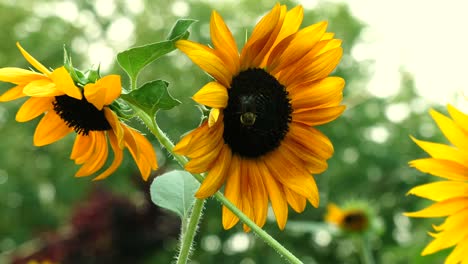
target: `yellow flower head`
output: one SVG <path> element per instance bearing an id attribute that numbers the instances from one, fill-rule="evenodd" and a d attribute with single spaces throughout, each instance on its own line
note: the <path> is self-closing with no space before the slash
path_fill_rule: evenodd
<path id="1" fill-rule="evenodd" d="M 416 143 L 432 157 L 410 161 L 410 166 L 414 167 L 421 171 L 446 179 L 445 181 L 439 181 L 415 187 L 407 193 L 411 194 L 434 201 L 434 204 L 420 211 L 411 213 L 404 214 L 411 217 L 422 217 L 426 218 L 439 217 L 446 217 L 445 221 L 440 225 L 434 225 L 435 233 L 429 233 L 435 239 L 423 250 L 422 255 L 427 255 L 451 247 L 455 246 L 455 248 L 447 258 L 445 264 L 451 264 L 464 263 L 468 262 L 468 227 L 467 229 L 468 218 L 468 116 L 449 104 L 448 109 L 450 117 L 445 116 L 434 110 L 429 111 L 432 117 L 445 136 L 451 142 L 452 146 L 448 145 L 417 140 L 413 138 Z"/>
<path id="2" fill-rule="evenodd" d="M 350 208 L 352 207 L 346 209 L 338 207 L 335 203 L 330 203 L 327 207 L 327 213 L 325 216 L 325 221 L 329 223 L 333 224 L 337 226 L 341 229 L 345 231 L 358 233 L 365 232 L 368 228 L 370 224 L 369 213 L 362 208 Z"/>
<path id="3" fill-rule="evenodd" d="M 209 172 L 195 196 L 199 198 L 208 197 L 225 185 L 224 195 L 261 227 L 265 224 L 269 200 L 270 201 L 280 229 L 285 227 L 288 216 L 288 203 L 297 213 L 305 210 L 307 200 L 316 208 L 319 203 L 318 189 L 312 174 L 322 173 L 327 167 L 326 160 L 332 156 L 333 148 L 329 139 L 314 127 L 335 120 L 346 108 L 341 105 L 344 80 L 338 77 L 327 77 L 337 65 L 342 55 L 341 41 L 333 38 L 334 34 L 326 32 L 327 22 L 321 22 L 299 30 L 303 17 L 303 8 L 298 6 L 288 11 L 286 7 L 278 4 L 259 21 L 239 55 L 236 43 L 230 31 L 218 13 L 212 12 L 210 26 L 212 47 L 186 40 L 177 41 L 176 46 L 194 62 L 215 79 L 204 86 L 193 97 L 194 101 L 212 108 L 208 120 L 181 140 L 174 149 L 177 153 L 188 156 L 191 160 L 186 166 L 187 170 L 194 173 Z M 232 227 L 240 220 L 223 206 L 223 225 L 226 230 Z"/>
<path id="4" fill-rule="evenodd" d="M 9 101 L 23 97 L 29 97 L 17 112 L 16 119 L 19 123 L 29 121 L 41 115 L 45 114 L 37 126 L 34 136 L 34 146 L 41 146 L 47 145 L 59 140 L 74 130 L 77 135 L 70 158 L 74 160 L 76 164 L 82 165 L 76 174 L 77 177 L 92 175 L 102 169 L 108 157 L 108 139 L 114 154 L 114 159 L 111 165 L 94 179 L 102 179 L 107 177 L 119 167 L 122 161 L 124 147 L 128 148 L 145 180 L 149 177 L 151 170 L 157 169 L 157 160 L 151 144 L 146 138 L 137 131 L 120 122 L 116 114 L 109 107 L 112 102 L 120 96 L 121 90 L 120 76 L 116 75 L 105 76 L 94 83 L 89 83 L 80 88 L 74 82 L 67 70 L 63 66 L 54 70 L 50 71 L 27 52 L 17 43 L 18 48 L 26 59 L 39 72 L 12 67 L 0 68 L 0 81 L 12 83 L 17 85 L 0 96 L 0 101 Z"/>

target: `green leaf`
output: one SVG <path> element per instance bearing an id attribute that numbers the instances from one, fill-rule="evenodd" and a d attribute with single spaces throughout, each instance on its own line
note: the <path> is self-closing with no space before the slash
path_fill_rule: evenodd
<path id="1" fill-rule="evenodd" d="M 189 34 L 187 30 L 196 20 L 183 19 L 176 22 L 171 31 L 167 40 L 146 45 L 129 49 L 122 52 L 117 55 L 117 60 L 119 64 L 129 76 L 132 83 L 132 87 L 135 87 L 137 78 L 141 70 L 150 63 L 167 54 L 175 50 L 175 41 L 180 39 L 187 38 Z"/>
<path id="2" fill-rule="evenodd" d="M 125 100 L 134 105 L 137 106 L 153 117 L 159 109 L 168 110 L 180 104 L 180 101 L 172 97 L 167 89 L 168 87 L 168 82 L 161 80 L 157 80 L 146 83 L 138 89 L 134 90 L 127 94 L 122 94 L 121 97 Z"/>
<path id="3" fill-rule="evenodd" d="M 150 63 L 164 55 L 174 50 L 175 48 L 173 41 L 164 41 L 142 46 L 129 49 L 122 52 L 117 55 L 117 60 L 119 64 L 126 72 L 132 80 L 132 82 L 136 82 L 139 72 L 146 66 Z"/>
<path id="4" fill-rule="evenodd" d="M 168 37 L 167 36 L 167 40 L 173 40 L 173 41 L 181 39 L 186 39 L 188 36 L 188 30 L 193 23 L 197 22 L 196 20 L 190 19 L 181 19 L 177 21 L 176 21 Z"/>
<path id="5" fill-rule="evenodd" d="M 187 216 L 195 200 L 194 194 L 198 189 L 200 185 L 191 174 L 185 171 L 175 170 L 156 177 L 150 187 L 151 200 L 157 205 L 176 213 L 184 220 Z"/>

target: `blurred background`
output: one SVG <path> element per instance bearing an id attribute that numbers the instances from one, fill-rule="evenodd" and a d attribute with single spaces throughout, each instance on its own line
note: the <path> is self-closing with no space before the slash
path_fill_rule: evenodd
<path id="1" fill-rule="evenodd" d="M 381 232 L 372 237 L 372 251 L 377 263 L 441 263 L 447 254 L 448 250 L 426 257 L 420 257 L 420 252 L 430 239 L 426 233 L 437 220 L 409 219 L 401 213 L 420 209 L 429 203 L 404 194 L 412 187 L 436 179 L 408 167 L 407 161 L 426 156 L 410 139 L 409 135 L 426 140 L 446 142 L 428 115 L 430 106 L 445 113 L 445 104 L 451 103 L 466 110 L 467 103 L 462 94 L 468 90 L 464 82 L 467 40 L 462 36 L 468 19 L 464 17 L 462 1 L 446 1 L 443 5 L 424 1 L 340 1 L 281 1 L 290 8 L 302 3 L 306 11 L 303 26 L 328 19 L 330 31 L 343 40 L 344 56 L 335 74 L 346 79 L 345 98 L 346 112 L 337 120 L 320 128 L 334 143 L 335 153 L 326 172 L 316 176 L 321 194 L 321 206 L 316 210 L 309 205 L 304 213 L 297 214 L 290 210 L 290 219 L 284 232 L 279 231 L 273 218 L 269 217 L 265 229 L 306 263 L 361 263 L 352 238 L 336 235 L 322 223 L 328 202 L 340 204 L 351 199 L 365 200 L 374 208 L 382 224 Z M 31 259 L 46 259 L 62 263 L 170 263 L 176 251 L 179 228 L 177 216 L 153 205 L 149 199 L 149 183 L 142 181 L 129 154 L 119 170 L 104 181 L 94 182 L 89 178 L 77 178 L 73 176 L 78 167 L 68 158 L 74 137 L 70 136 L 52 145 L 39 148 L 32 146 L 32 137 L 39 118 L 29 123 L 17 123 L 13 119 L 23 100 L 0 105 L 0 224 L 0 263 L 25 263 Z M 63 64 L 63 44 L 68 47 L 76 67 L 83 69 L 100 64 L 102 75 L 117 73 L 123 75 L 124 85 L 128 85 L 128 79 L 116 63 L 115 54 L 130 47 L 163 40 L 176 20 L 185 17 L 200 20 L 192 27 L 190 39 L 209 44 L 209 21 L 211 10 L 216 9 L 224 18 L 239 44 L 243 42 L 246 30 L 250 31 L 261 16 L 274 5 L 274 1 L 260 1 L 204 0 L 200 1 L 138 0 L 56 1 L 0 0 L 0 20 L 2 39 L 0 43 L 0 66 L 29 67 L 15 46 L 17 40 L 36 58 L 48 67 L 57 67 Z M 191 263 L 283 263 L 276 252 L 250 233 L 244 233 L 240 225 L 228 231 L 222 229 L 220 203 L 210 198 L 196 240 L 196 250 Z M 198 125 L 201 116 L 190 96 L 211 79 L 179 52 L 174 52 L 148 66 L 139 77 L 140 84 L 156 78 L 169 81 L 171 94 L 184 103 L 180 107 L 157 114 L 157 121 L 175 142 L 182 134 Z M 151 136 L 161 168 L 155 175 L 179 167 Z M 0 91 L 6 91 L 11 85 L 0 82 Z"/>

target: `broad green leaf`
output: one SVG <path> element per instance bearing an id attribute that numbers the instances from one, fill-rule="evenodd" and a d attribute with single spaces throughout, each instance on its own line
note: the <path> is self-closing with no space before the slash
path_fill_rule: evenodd
<path id="1" fill-rule="evenodd" d="M 187 19 L 183 19 L 176 22 L 171 31 L 167 40 L 133 48 L 123 51 L 117 55 L 117 60 L 119 64 L 126 72 L 129 76 L 133 84 L 136 84 L 136 82 L 138 75 L 143 68 L 160 57 L 175 50 L 175 41 L 188 37 L 188 28 L 196 21 Z"/>
<path id="2" fill-rule="evenodd" d="M 145 66 L 164 55 L 174 50 L 175 48 L 173 41 L 169 40 L 146 45 L 129 49 L 122 52 L 117 55 L 117 60 L 120 66 L 124 69 L 131 79 L 135 82 L 139 73 Z"/>
<path id="3" fill-rule="evenodd" d="M 159 109 L 168 110 L 180 104 L 178 100 L 173 98 L 167 90 L 168 84 L 166 81 L 160 80 L 157 80 L 146 83 L 138 89 L 134 90 L 127 94 L 122 94 L 121 97 L 125 100 L 132 104 L 137 106 L 152 116 L 156 113 Z"/>
<path id="4" fill-rule="evenodd" d="M 194 195 L 200 185 L 191 174 L 185 171 L 175 170 L 156 177 L 150 187 L 150 192 L 153 203 L 176 213 L 183 219 L 188 217 L 188 213 L 193 205 L 195 199 Z"/>

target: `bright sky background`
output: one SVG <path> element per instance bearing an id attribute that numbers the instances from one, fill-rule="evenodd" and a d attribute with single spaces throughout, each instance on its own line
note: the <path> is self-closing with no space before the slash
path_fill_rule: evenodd
<path id="1" fill-rule="evenodd" d="M 397 93 L 400 86 L 400 71 L 404 70 L 414 75 L 418 92 L 426 103 L 444 105 L 451 103 L 468 110 L 468 100 L 464 100 L 463 93 L 468 98 L 468 85 L 465 80 L 468 76 L 468 22 L 468 1 L 462 0 L 447 0 L 443 1 L 427 0 L 394 0 L 390 1 L 380 0 L 296 0 L 306 8 L 314 8 L 322 1 L 340 2 L 346 3 L 357 18 L 368 25 L 361 37 L 361 43 L 355 46 L 353 50 L 353 56 L 359 60 L 374 60 L 374 67 L 372 76 L 367 88 L 374 95 L 387 98 Z M 131 20 L 125 17 L 115 18 L 105 37 L 113 44 L 113 49 L 104 43 L 96 42 L 89 46 L 83 45 L 78 38 L 74 46 L 79 52 L 79 47 L 83 47 L 83 52 L 98 58 L 104 70 L 112 64 L 116 50 L 121 50 L 129 47 L 133 39 L 134 27 Z M 89 35 L 98 31 L 92 20 L 80 15 L 74 2 L 59 2 L 56 8 L 51 8 L 51 4 L 37 5 L 42 8 L 38 14 L 47 14 L 56 12 L 67 20 L 86 23 Z M 95 5 L 100 16 L 111 16 L 115 8 L 114 0 L 96 0 Z M 185 0 L 178 0 L 173 3 L 172 12 L 177 16 L 184 16 L 188 14 L 189 6 Z M 143 2 L 139 0 L 128 0 L 129 12 L 140 13 L 144 8 Z M 218 0 L 203 0 L 209 2 L 218 3 Z M 67 10 L 66 14 L 56 10 Z M 223 0 L 228 3 L 233 0 Z"/>
<path id="2" fill-rule="evenodd" d="M 395 0 L 391 1 L 375 0 L 356 0 L 350 1 L 332 0 L 336 2 L 344 2 L 348 4 L 354 15 L 368 25 L 362 37 L 363 43 L 357 46 L 353 51 L 353 55 L 358 59 L 371 59 L 375 61 L 374 73 L 368 87 L 371 92 L 377 96 L 387 97 L 395 93 L 399 87 L 399 72 L 402 68 L 414 75 L 416 86 L 420 95 L 430 103 L 443 104 L 452 103 L 463 108 L 467 107 L 467 101 L 463 99 L 462 93 L 468 97 L 468 85 L 467 81 L 468 73 L 468 1 L 458 0 L 434 1 L 412 0 Z"/>

